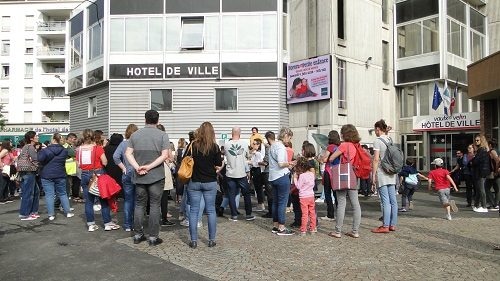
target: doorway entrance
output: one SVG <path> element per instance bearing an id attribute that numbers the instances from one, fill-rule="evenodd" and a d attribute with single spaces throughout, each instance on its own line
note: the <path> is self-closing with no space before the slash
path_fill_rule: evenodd
<path id="1" fill-rule="evenodd" d="M 464 153 L 468 152 L 466 149 L 468 145 L 473 143 L 474 137 L 478 132 L 460 133 L 432 133 L 429 138 L 430 146 L 430 159 L 431 161 L 438 157 L 443 159 L 445 169 L 451 170 L 456 164 L 456 151 L 460 150 Z"/>

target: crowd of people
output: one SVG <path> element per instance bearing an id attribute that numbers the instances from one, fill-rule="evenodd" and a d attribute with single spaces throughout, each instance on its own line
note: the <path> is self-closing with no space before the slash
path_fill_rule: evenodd
<path id="1" fill-rule="evenodd" d="M 374 124 L 375 139 L 372 148 L 360 147 L 361 137 L 353 124 L 342 125 L 340 132 L 333 130 L 328 133 L 328 144 L 323 152 L 317 155 L 315 145 L 304 140 L 300 151 L 294 151 L 291 142 L 294 133 L 288 128 L 282 128 L 277 132 L 268 131 L 262 136 L 254 126 L 249 142 L 241 138 L 241 128 L 234 127 L 229 141 L 220 146 L 216 143 L 214 128 L 210 122 L 203 122 L 198 129 L 189 133 L 189 141 L 180 138 L 176 149 L 159 120 L 159 112 L 149 109 L 145 114 L 145 127 L 129 124 L 123 134 L 112 134 L 108 141 L 99 130 L 85 129 L 79 137 L 72 132 L 65 137 L 56 132 L 49 143 L 43 145 L 38 142 L 38 135 L 32 131 L 26 133 L 24 141 L 16 150 L 8 140 L 2 142 L 0 153 L 2 173 L 0 177 L 0 205 L 12 202 L 16 192 L 20 193 L 19 219 L 25 221 L 38 219 L 40 191 L 44 193 L 48 219 L 55 220 L 58 208 L 69 218 L 74 216 L 72 204 L 83 203 L 87 228 L 90 233 L 99 229 L 94 213 L 100 211 L 105 232 L 122 228 L 131 233 L 135 244 L 147 241 L 152 247 L 163 242 L 159 235 L 161 226 L 173 226 L 167 202 L 173 199 L 179 207 L 180 224 L 188 227 L 190 236 L 189 247 L 196 248 L 203 214 L 208 218 L 208 247 L 216 247 L 217 217 L 225 217 L 225 209 L 229 208 L 229 220 L 235 222 L 241 219 L 252 221 L 256 219 L 254 212 L 266 212 L 262 217 L 272 219 L 271 232 L 279 236 L 316 234 L 319 220 L 335 222 L 334 231 L 327 234 L 335 239 L 344 236 L 360 238 L 361 209 L 358 196 L 379 195 L 381 207 L 381 225 L 373 229 L 372 233 L 389 233 L 397 230 L 398 212 L 406 212 L 414 208 L 413 195 L 422 180 L 427 180 L 429 191 L 433 186 L 445 211 L 445 219 L 452 220 L 451 213 L 459 210 L 450 196 L 451 187 L 456 191 L 461 181 L 465 181 L 468 206 L 478 213 L 499 209 L 500 163 L 494 139 L 488 141 L 483 135 L 476 135 L 474 144 L 468 145 L 466 155 L 457 150 L 457 164 L 451 171 L 445 170 L 443 159 L 437 158 L 431 163 L 436 167 L 427 176 L 416 170 L 414 161 L 407 159 L 404 167 L 396 172 L 388 170 L 384 162 L 390 155 L 389 147 L 394 143 L 388 133 L 391 128 L 381 119 Z M 356 178 L 355 171 L 361 152 L 371 155 L 371 171 L 368 178 Z M 194 162 L 189 179 L 185 180 L 177 175 L 186 156 Z M 352 208 L 353 223 L 350 231 L 343 233 L 343 223 L 348 199 Z M 118 196 L 123 197 L 123 218 L 116 217 Z M 316 206 L 320 202 L 326 202 L 326 216 L 318 216 Z M 294 213 L 294 221 L 287 228 L 286 213 L 292 209 Z M 315 194 L 321 184 L 323 188 L 322 198 L 316 199 Z M 244 214 L 239 213 L 240 196 L 243 196 Z M 253 208 L 251 195 L 256 194 L 257 205 Z M 402 205 L 398 207 L 397 194 L 402 196 Z M 346 175 L 352 183 L 341 183 Z M 340 172 L 342 167 L 347 167 L 347 171 Z"/>

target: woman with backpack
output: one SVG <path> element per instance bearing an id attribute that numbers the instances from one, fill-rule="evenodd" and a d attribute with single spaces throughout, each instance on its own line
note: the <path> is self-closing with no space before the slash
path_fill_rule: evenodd
<path id="1" fill-rule="evenodd" d="M 320 218 L 321 220 L 334 221 L 335 217 L 334 211 L 335 209 L 334 202 L 337 203 L 336 196 L 336 192 L 332 191 L 331 180 L 331 167 L 340 163 L 340 158 L 336 158 L 333 162 L 328 160 L 337 149 L 341 142 L 339 133 L 335 130 L 331 130 L 328 135 L 328 145 L 321 158 L 322 162 L 325 163 L 325 168 L 323 174 L 323 185 L 324 201 L 327 205 L 327 212 L 326 216 Z"/>
<path id="2" fill-rule="evenodd" d="M 400 177 L 400 181 L 403 186 L 402 201 L 402 208 L 398 210 L 401 212 L 407 212 L 408 208 L 410 210 L 414 209 L 412 197 L 414 193 L 418 187 L 419 183 L 419 176 L 423 179 L 428 180 L 425 176 L 418 172 L 415 167 L 414 159 L 407 159 L 405 165 L 402 170 L 399 174 Z"/>

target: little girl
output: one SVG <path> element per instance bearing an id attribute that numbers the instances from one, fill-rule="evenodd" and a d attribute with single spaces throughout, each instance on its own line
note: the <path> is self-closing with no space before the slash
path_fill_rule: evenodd
<path id="1" fill-rule="evenodd" d="M 295 185 L 299 192 L 300 204 L 302 214 L 301 218 L 300 235 L 305 235 L 306 234 L 308 218 L 309 218 L 310 224 L 309 230 L 311 234 L 317 232 L 316 223 L 315 201 L 314 192 L 315 178 L 315 174 L 310 171 L 311 167 L 306 158 L 302 157 L 297 159 L 297 163 L 295 167 L 294 180 Z"/>

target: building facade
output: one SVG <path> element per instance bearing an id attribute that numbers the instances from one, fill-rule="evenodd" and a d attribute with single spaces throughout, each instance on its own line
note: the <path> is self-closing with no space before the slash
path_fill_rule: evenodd
<path id="1" fill-rule="evenodd" d="M 383 118 L 393 128 L 389 133 L 395 143 L 399 143 L 399 131 L 397 119 L 396 94 L 393 78 L 393 5 L 392 1 L 352 0 L 299 0 L 290 2 L 290 42 L 290 60 L 293 62 L 326 55 L 331 57 L 331 93 L 328 99 L 289 104 L 290 125 L 294 132 L 295 145 L 299 145 L 306 139 L 312 142 L 312 134 L 318 133 L 327 135 L 330 130 L 339 130 L 343 124 L 354 124 L 360 133 L 363 143 L 370 145 L 376 136 L 373 132 L 374 123 Z"/>
<path id="2" fill-rule="evenodd" d="M 0 139 L 9 138 L 16 142 L 23 137 L 24 133 L 29 130 L 34 130 L 43 135 L 42 140 L 50 139 L 49 135 L 57 131 L 66 133 L 69 129 L 69 98 L 65 94 L 65 85 L 66 23 L 69 18 L 71 10 L 78 5 L 79 1 L 0 1 L 0 37 L 1 45 L 0 62 L 1 66 L 0 89 L 0 102 L 2 106 L 1 112 L 6 122 L 6 126 L 0 132 Z"/>
<path id="3" fill-rule="evenodd" d="M 285 102 L 284 64 L 288 63 L 288 1 L 276 0 L 147 0 L 142 1 L 126 0 L 97 1 L 93 3 L 86 3 L 72 12 L 68 37 L 70 52 L 67 57 L 68 69 L 68 92 L 71 104 L 70 123 L 72 131 L 80 131 L 86 128 L 103 130 L 105 134 L 123 133 L 129 123 L 143 124 L 145 110 L 154 109 L 160 112 L 160 121 L 166 128 L 172 139 L 187 137 L 188 131 L 195 129 L 204 121 L 210 121 L 214 126 L 218 140 L 230 136 L 232 126 L 241 126 L 244 138 L 251 133 L 251 127 L 258 127 L 261 131 L 275 130 L 288 125 L 288 113 Z"/>
<path id="4" fill-rule="evenodd" d="M 485 8 L 486 1 L 476 0 L 465 1 L 457 0 L 402 0 L 395 3 L 395 24 L 394 35 L 396 39 L 394 56 L 395 62 L 395 84 L 398 90 L 398 101 L 399 105 L 401 140 L 406 157 L 415 159 L 419 170 L 429 170 L 432 159 L 442 157 L 448 167 L 455 164 L 455 150 L 465 150 L 468 144 L 472 144 L 474 135 L 480 131 L 480 116 L 479 101 L 471 100 L 468 92 L 467 65 L 483 58 L 488 54 L 488 29 L 486 17 L 481 11 Z M 444 96 L 446 84 L 450 102 L 434 103 L 435 88 Z M 451 102 L 454 97 L 455 105 L 451 113 Z"/>

